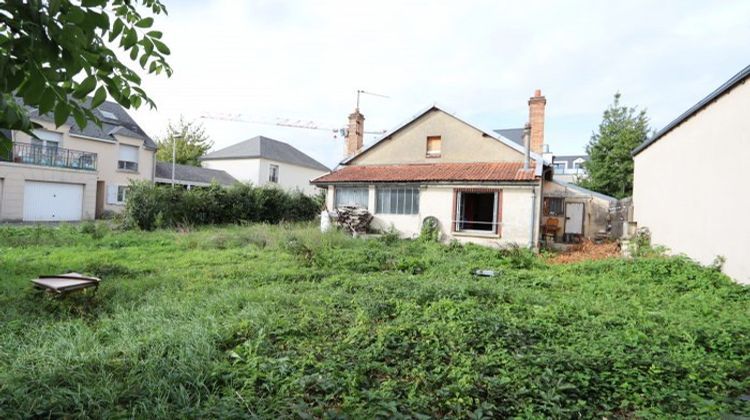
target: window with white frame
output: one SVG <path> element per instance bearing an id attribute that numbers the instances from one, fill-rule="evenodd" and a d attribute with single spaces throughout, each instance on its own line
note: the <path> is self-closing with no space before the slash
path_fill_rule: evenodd
<path id="1" fill-rule="evenodd" d="M 128 186 L 121 185 L 117 187 L 117 203 L 124 203 L 126 200 L 128 188 Z"/>
<path id="2" fill-rule="evenodd" d="M 501 221 L 499 220 L 500 198 L 501 190 L 475 190 L 455 190 L 455 201 L 456 203 L 454 229 L 457 232 L 500 233 L 499 227 Z"/>
<path id="3" fill-rule="evenodd" d="M 270 164 L 269 167 L 269 182 L 276 183 L 278 183 L 279 177 L 279 166 L 275 164 Z"/>
<path id="4" fill-rule="evenodd" d="M 553 162 L 554 171 L 557 172 L 562 173 L 564 172 L 566 168 L 566 164 L 563 162 L 555 162 L 554 164 Z"/>
<path id="5" fill-rule="evenodd" d="M 336 187 L 335 190 L 334 204 L 336 208 L 347 206 L 354 206 L 368 209 L 369 191 L 368 187 Z"/>
<path id="6" fill-rule="evenodd" d="M 126 145 L 120 144 L 118 152 L 118 169 L 121 170 L 136 172 L 138 171 L 138 161 L 139 147 L 135 146 Z"/>
<path id="7" fill-rule="evenodd" d="M 583 168 L 583 160 L 577 160 L 579 161 L 575 161 L 573 165 L 575 170 L 582 170 Z"/>
<path id="8" fill-rule="evenodd" d="M 59 146 L 62 141 L 62 133 L 59 133 L 46 130 L 38 129 L 33 131 L 33 137 L 31 140 L 32 145 L 37 146 L 41 146 L 47 148 L 55 148 Z"/>
<path id="9" fill-rule="evenodd" d="M 414 186 L 394 187 L 378 187 L 376 190 L 376 213 L 387 214 L 419 214 L 419 188 Z"/>

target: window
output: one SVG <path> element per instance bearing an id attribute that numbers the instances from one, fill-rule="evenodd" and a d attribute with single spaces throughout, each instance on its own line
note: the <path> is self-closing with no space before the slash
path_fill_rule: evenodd
<path id="1" fill-rule="evenodd" d="M 555 162 L 554 164 L 553 162 L 554 171 L 557 172 L 562 173 L 564 172 L 566 168 L 566 164 L 563 162 Z"/>
<path id="2" fill-rule="evenodd" d="M 270 164 L 269 167 L 269 182 L 276 183 L 278 183 L 279 175 L 279 166 L 274 164 Z"/>
<path id="3" fill-rule="evenodd" d="M 338 208 L 344 206 L 354 206 L 368 209 L 369 191 L 368 187 L 336 187 L 335 192 L 335 207 Z"/>
<path id="4" fill-rule="evenodd" d="M 543 201 L 543 214 L 546 216 L 562 216 L 564 213 L 564 198 L 558 197 L 545 197 Z"/>
<path id="5" fill-rule="evenodd" d="M 126 199 L 128 187 L 126 186 L 121 185 L 117 187 L 117 202 L 120 203 L 124 203 Z"/>
<path id="6" fill-rule="evenodd" d="M 454 230 L 458 232 L 467 231 L 500 234 L 500 210 L 501 190 L 473 190 L 456 190 L 455 195 L 456 202 Z"/>
<path id="7" fill-rule="evenodd" d="M 579 170 L 583 169 L 583 161 L 575 161 L 573 167 L 574 165 L 574 169 Z"/>
<path id="8" fill-rule="evenodd" d="M 376 213 L 389 214 L 418 214 L 419 210 L 419 191 L 418 187 L 381 187 L 377 188 L 376 203 Z"/>
<path id="9" fill-rule="evenodd" d="M 119 147 L 118 169 L 120 170 L 136 172 L 138 171 L 138 160 L 139 148 L 135 146 L 124 145 L 120 144 Z"/>
<path id="10" fill-rule="evenodd" d="M 114 113 L 107 111 L 103 111 L 101 110 L 99 111 L 103 118 L 106 119 L 115 121 L 119 121 L 117 117 Z"/>
<path id="11" fill-rule="evenodd" d="M 426 144 L 426 157 L 441 157 L 441 136 L 428 136 Z"/>

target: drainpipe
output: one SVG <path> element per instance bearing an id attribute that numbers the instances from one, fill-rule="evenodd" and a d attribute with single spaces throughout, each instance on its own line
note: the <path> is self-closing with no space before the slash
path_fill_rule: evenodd
<path id="1" fill-rule="evenodd" d="M 525 157 L 524 158 L 524 170 L 528 170 L 530 166 L 530 133 L 531 127 L 529 123 L 526 123 L 524 127 L 523 136 Z"/>
<path id="2" fill-rule="evenodd" d="M 533 250 L 535 243 L 534 239 L 535 237 L 535 228 L 536 222 L 535 224 L 536 214 L 536 188 L 532 187 L 531 207 L 532 209 L 531 213 L 530 228 L 530 237 L 529 248 Z"/>

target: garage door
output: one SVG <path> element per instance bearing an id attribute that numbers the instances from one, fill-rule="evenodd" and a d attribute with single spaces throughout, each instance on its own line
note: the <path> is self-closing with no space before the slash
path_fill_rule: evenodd
<path id="1" fill-rule="evenodd" d="M 82 216 L 83 196 L 83 185 L 79 184 L 57 183 L 28 181 L 25 183 L 24 196 L 24 204 L 23 217 L 24 221 L 74 221 L 81 220 Z"/>

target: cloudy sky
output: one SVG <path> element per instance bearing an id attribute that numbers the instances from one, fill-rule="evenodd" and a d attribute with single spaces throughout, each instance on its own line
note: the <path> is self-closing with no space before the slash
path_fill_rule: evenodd
<path id="1" fill-rule="evenodd" d="M 538 87 L 547 98 L 546 141 L 557 155 L 581 153 L 615 92 L 622 92 L 624 103 L 646 108 L 655 128 L 663 126 L 750 63 L 750 1 L 555 2 L 517 1 L 319 1 L 247 0 L 188 1 L 164 0 L 170 15 L 156 19 L 172 52 L 173 77 L 145 77 L 145 87 L 158 104 L 158 111 L 140 109 L 133 114 L 151 136 L 161 136 L 169 119 L 196 119 L 205 114 L 240 114 L 255 121 L 273 121 L 279 118 L 314 122 L 325 127 L 343 127 L 355 104 L 357 88 L 382 94 L 390 98 L 364 96 L 360 107 L 366 118 L 366 130 L 390 129 L 434 102 L 485 129 L 521 127 L 528 118 L 527 99 Z M 203 121 L 217 149 L 260 134 L 290 143 L 331 167 L 342 158 L 343 140 L 329 132 L 215 120 Z M 366 144 L 377 138 L 369 135 Z"/>

